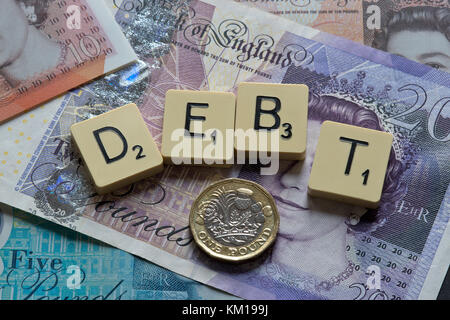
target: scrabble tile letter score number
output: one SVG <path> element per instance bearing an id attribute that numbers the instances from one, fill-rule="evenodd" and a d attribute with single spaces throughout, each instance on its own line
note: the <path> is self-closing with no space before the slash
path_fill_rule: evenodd
<path id="1" fill-rule="evenodd" d="M 376 208 L 379 204 L 383 186 L 390 153 L 393 140 L 393 136 L 389 133 L 330 121 L 326 121 L 322 124 L 308 186 L 309 195 L 323 197 L 350 203 L 370 208 Z"/>
<path id="2" fill-rule="evenodd" d="M 290 85 L 247 83 L 239 84 L 236 112 L 235 107 L 236 100 L 232 93 L 171 90 L 167 92 L 163 129 L 162 154 L 166 162 L 172 163 L 170 151 L 174 146 L 168 137 L 176 129 L 181 129 L 188 133 L 186 139 L 203 139 L 205 134 L 191 129 L 192 122 L 204 122 L 206 129 L 233 130 L 239 129 L 255 131 L 277 129 L 282 125 L 286 130 L 280 134 L 280 159 L 300 160 L 304 158 L 306 147 L 307 105 L 308 88 L 303 85 Z M 392 141 L 392 134 L 338 123 L 324 121 L 322 128 L 311 173 L 308 189 L 310 195 L 333 199 L 373 208 L 377 206 L 379 202 Z M 76 124 L 72 128 L 72 134 L 93 179 L 98 192 L 102 194 L 162 171 L 162 158 L 135 105 L 128 105 L 114 110 L 95 118 Z M 130 155 L 128 143 L 129 137 L 140 137 L 141 144 L 132 144 L 131 150 L 136 152 L 135 159 Z M 150 157 L 136 166 L 136 162 L 147 157 L 143 150 L 144 143 Z M 227 160 L 231 155 L 224 150 L 219 160 Z M 192 158 L 201 159 L 202 155 L 191 151 Z M 281 124 L 281 118 L 290 120 Z M 202 160 L 196 163 L 205 164 Z M 368 167 L 360 172 L 363 166 Z M 202 111 L 201 115 L 195 112 Z"/>
<path id="3" fill-rule="evenodd" d="M 259 135 L 275 130 L 279 131 L 278 141 L 277 142 L 278 150 L 272 150 L 272 143 L 268 143 L 267 150 L 262 151 L 273 152 L 279 152 L 279 159 L 288 160 L 300 160 L 304 159 L 306 151 L 308 100 L 308 94 L 309 90 L 307 86 L 302 84 L 277 84 L 255 83 L 241 83 L 238 87 L 235 128 L 236 132 L 235 141 L 235 148 L 237 152 L 244 152 L 259 151 L 260 143 L 252 145 L 246 141 L 245 145 L 239 143 L 239 132 L 247 132 L 253 130 L 258 137 L 259 142 Z"/>
<path id="4" fill-rule="evenodd" d="M 227 142 L 226 135 L 228 131 L 234 132 L 235 114 L 235 94 L 228 92 L 194 91 L 189 90 L 168 90 L 166 94 L 164 114 L 161 153 L 166 164 L 184 164 L 224 166 L 231 165 L 234 155 L 232 146 L 228 147 L 232 140 Z"/>
<path id="5" fill-rule="evenodd" d="M 129 104 L 105 113 L 94 118 L 74 124 L 71 128 L 72 137 L 80 153 L 93 180 L 96 189 L 99 194 L 105 194 L 119 188 L 163 171 L 163 160 L 155 143 L 136 105 Z"/>

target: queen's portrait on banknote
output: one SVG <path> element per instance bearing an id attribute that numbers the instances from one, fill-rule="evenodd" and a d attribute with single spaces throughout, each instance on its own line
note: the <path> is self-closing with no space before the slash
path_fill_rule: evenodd
<path id="1" fill-rule="evenodd" d="M 45 71 L 53 69 L 64 62 L 65 52 L 64 46 L 55 41 L 49 39 L 49 37 L 38 29 L 40 24 L 46 19 L 48 6 L 55 0 L 5 0 L 1 2 L 0 19 L 0 75 L 7 85 L 14 88 L 22 82 L 30 79 Z"/>
<path id="2" fill-rule="evenodd" d="M 76 0 L 72 1 L 42 0 L 3 0 L 0 5 L 0 122 L 7 120 L 93 78 L 133 61 L 135 54 L 116 23 L 105 8 L 103 1 Z M 124 49 L 125 54 L 120 53 Z"/>
<path id="3" fill-rule="evenodd" d="M 290 275 L 296 270 L 300 270 L 306 274 L 312 275 L 311 279 L 299 277 L 298 281 L 304 283 L 303 289 L 324 294 L 344 283 L 348 285 L 356 282 L 354 268 L 356 262 L 346 256 L 346 247 L 355 233 L 371 233 L 384 224 L 389 215 L 394 211 L 395 204 L 405 193 L 405 186 L 400 182 L 404 169 L 392 148 L 388 166 L 381 203 L 377 210 L 370 210 L 329 200 L 309 197 L 307 193 L 308 182 L 322 123 L 326 120 L 336 121 L 377 130 L 383 131 L 378 117 L 374 112 L 348 100 L 328 95 L 319 95 L 312 93 L 309 101 L 307 142 L 307 153 L 304 161 L 280 163 L 280 168 L 277 175 L 254 177 L 258 173 L 249 172 L 244 168 L 240 176 L 258 181 L 275 197 L 281 218 L 279 234 L 270 258 L 271 262 L 268 272 L 273 274 L 273 278 L 283 280 L 283 274 Z"/>
<path id="4" fill-rule="evenodd" d="M 1 205 L 0 203 L 0 249 L 2 249 L 8 240 L 11 232 L 12 226 L 12 216 L 10 208 L 9 208 L 5 205 Z M 4 270 L 4 264 L 1 257 L 0 258 L 0 276 L 1 276 Z M 5 211 L 10 211 L 8 212 Z"/>
<path id="5" fill-rule="evenodd" d="M 450 73 L 450 8 L 418 6 L 404 8 L 394 14 L 387 22 L 386 26 L 380 32 L 376 33 L 373 46 L 379 49 L 387 51 Z"/>

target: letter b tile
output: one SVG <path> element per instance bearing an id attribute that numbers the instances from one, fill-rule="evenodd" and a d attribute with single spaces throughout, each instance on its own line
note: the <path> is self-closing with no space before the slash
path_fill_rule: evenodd
<path id="1" fill-rule="evenodd" d="M 311 172 L 308 189 L 310 195 L 338 200 L 370 208 L 376 208 L 380 200 L 393 139 L 390 133 L 329 121 L 325 121 L 322 126 Z"/>
<path id="2" fill-rule="evenodd" d="M 237 99 L 235 131 L 236 129 L 235 148 L 238 152 L 279 152 L 280 159 L 299 160 L 304 159 L 306 148 L 307 116 L 308 108 L 308 86 L 301 84 L 282 84 L 248 83 L 239 83 Z M 248 139 L 256 134 L 257 139 L 252 142 Z M 263 141 L 263 135 L 267 135 Z M 246 135 L 244 140 L 244 132 Z"/>
<path id="3" fill-rule="evenodd" d="M 96 189 L 99 194 L 104 194 L 147 177 L 163 171 L 163 162 L 162 157 L 136 105 L 130 104 L 113 110 L 88 120 L 72 125 L 71 130 L 73 139 L 80 153 L 93 180 Z"/>

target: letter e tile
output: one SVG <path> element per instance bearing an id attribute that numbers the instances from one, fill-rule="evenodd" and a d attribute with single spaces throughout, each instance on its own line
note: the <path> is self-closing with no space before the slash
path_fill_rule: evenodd
<path id="1" fill-rule="evenodd" d="M 234 157 L 233 142 L 236 100 L 234 94 L 229 92 L 198 91 L 188 90 L 168 90 L 166 94 L 161 152 L 165 163 L 172 164 L 230 166 Z"/>

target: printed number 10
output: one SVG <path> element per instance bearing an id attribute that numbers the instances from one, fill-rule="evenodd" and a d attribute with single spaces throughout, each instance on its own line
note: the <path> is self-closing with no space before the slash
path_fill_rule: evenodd
<path id="1" fill-rule="evenodd" d="M 80 39 L 79 44 L 79 46 L 82 54 L 89 58 L 94 58 L 98 56 L 101 52 L 101 49 L 99 41 L 97 41 L 94 37 L 86 35 L 85 35 Z M 67 46 L 70 51 L 71 51 L 77 62 L 77 64 L 80 64 L 84 62 L 84 59 L 82 58 L 80 53 L 74 45 L 75 44 L 71 43 Z M 91 50 L 88 49 L 90 48 Z"/>

